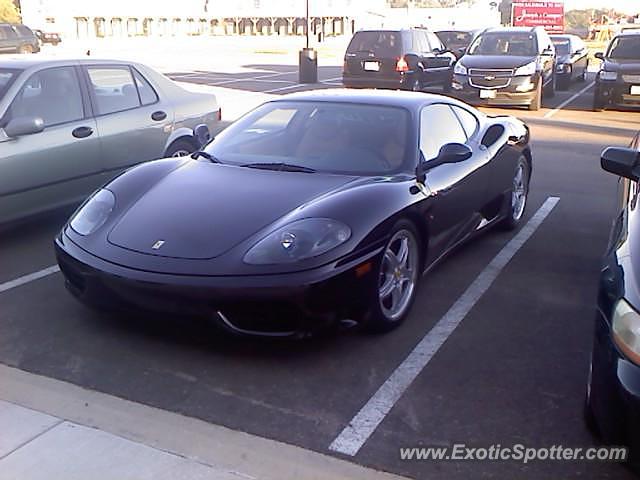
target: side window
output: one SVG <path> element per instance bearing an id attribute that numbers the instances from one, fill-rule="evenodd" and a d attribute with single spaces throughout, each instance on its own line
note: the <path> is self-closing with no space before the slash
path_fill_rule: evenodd
<path id="1" fill-rule="evenodd" d="M 137 90 L 129 67 L 125 66 L 110 66 L 106 67 L 88 67 L 87 70 L 89 77 L 90 85 L 96 105 L 96 114 L 101 115 L 108 114 L 135 108 L 141 105 Z"/>
<path id="2" fill-rule="evenodd" d="M 453 111 L 447 104 L 434 104 L 426 107 L 421 111 L 420 134 L 420 147 L 425 159 L 429 160 L 437 157 L 441 147 L 448 143 L 465 143 L 467 139 L 465 132 Z"/>
<path id="3" fill-rule="evenodd" d="M 140 100 L 143 105 L 149 105 L 157 102 L 158 98 L 157 94 L 151 85 L 137 70 L 133 69 L 136 85 L 140 96 Z"/>
<path id="4" fill-rule="evenodd" d="M 18 25 L 14 27 L 20 37 L 32 37 L 33 35 L 32 31 L 27 27 L 23 25 Z"/>
<path id="5" fill-rule="evenodd" d="M 414 50 L 418 53 L 427 53 L 430 49 L 427 42 L 425 37 L 422 32 L 416 31 L 413 32 L 414 42 Z"/>
<path id="6" fill-rule="evenodd" d="M 44 70 L 34 74 L 27 80 L 9 108 L 9 118 L 14 118 L 22 116 L 42 118 L 46 127 L 53 125 L 76 121 L 84 118 L 84 111 L 81 91 L 74 67 L 57 67 Z"/>
<path id="7" fill-rule="evenodd" d="M 452 105 L 451 107 L 455 113 L 461 123 L 467 137 L 467 138 L 471 138 L 475 133 L 478 127 L 478 121 L 476 117 L 471 113 L 463 108 Z"/>
<path id="8" fill-rule="evenodd" d="M 439 39 L 434 33 L 430 32 L 426 32 L 426 35 L 432 51 L 437 49 L 441 50 L 445 49 L 442 43 Z"/>
<path id="9" fill-rule="evenodd" d="M 0 40 L 5 40 L 15 38 L 16 35 L 13 29 L 9 26 L 0 26 Z"/>

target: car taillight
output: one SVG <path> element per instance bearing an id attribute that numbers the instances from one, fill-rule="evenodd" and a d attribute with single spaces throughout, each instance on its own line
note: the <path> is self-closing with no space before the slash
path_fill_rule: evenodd
<path id="1" fill-rule="evenodd" d="M 409 71 L 409 67 L 407 61 L 402 57 L 397 60 L 395 71 L 400 72 L 405 72 Z"/>

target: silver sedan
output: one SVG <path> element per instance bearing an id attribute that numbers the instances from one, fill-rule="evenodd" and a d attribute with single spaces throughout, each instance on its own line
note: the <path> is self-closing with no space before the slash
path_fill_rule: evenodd
<path id="1" fill-rule="evenodd" d="M 66 61 L 20 58 L 16 56 L 0 60 L 0 224 L 51 209 L 78 202 L 95 189 L 129 167 L 140 162 L 165 157 L 186 155 L 200 147 L 220 120 L 220 109 L 214 95 L 188 92 L 172 81 L 149 67 L 137 63 L 88 59 Z"/>

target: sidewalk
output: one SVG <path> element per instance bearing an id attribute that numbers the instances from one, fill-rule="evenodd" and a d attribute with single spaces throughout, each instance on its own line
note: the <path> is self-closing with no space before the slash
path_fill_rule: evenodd
<path id="1" fill-rule="evenodd" d="M 332 457 L 286 444 L 236 431 L 192 418 L 121 399 L 113 396 L 84 389 L 71 384 L 0 365 L 0 480 L 165 480 L 193 479 L 228 480 L 264 479 L 269 480 L 332 480 L 336 479 L 401 480 L 400 477 L 370 469 Z"/>

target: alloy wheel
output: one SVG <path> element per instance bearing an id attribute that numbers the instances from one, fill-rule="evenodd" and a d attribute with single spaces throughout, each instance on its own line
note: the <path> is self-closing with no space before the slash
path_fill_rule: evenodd
<path id="1" fill-rule="evenodd" d="M 525 208 L 528 190 L 527 171 L 525 166 L 520 162 L 513 180 L 513 186 L 511 203 L 512 209 L 512 218 L 516 221 L 520 220 L 524 212 Z"/>
<path id="2" fill-rule="evenodd" d="M 378 294 L 379 303 L 383 314 L 389 321 L 395 321 L 401 318 L 411 303 L 418 279 L 419 261 L 418 243 L 414 234 L 406 228 L 396 231 L 385 250 L 380 271 Z"/>

